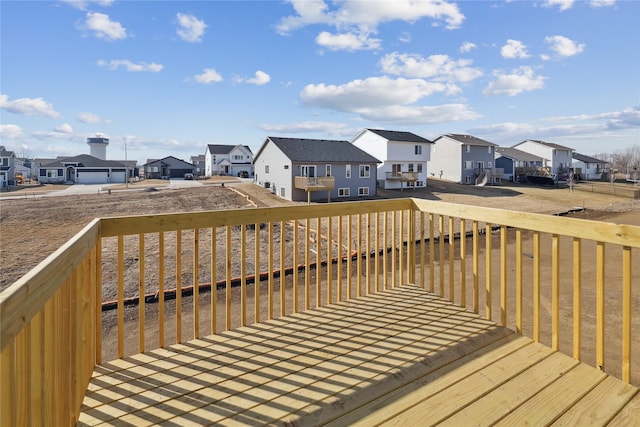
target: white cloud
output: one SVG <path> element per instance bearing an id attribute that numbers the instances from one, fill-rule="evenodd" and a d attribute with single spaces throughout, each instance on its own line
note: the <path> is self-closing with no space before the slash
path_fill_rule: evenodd
<path id="1" fill-rule="evenodd" d="M 83 123 L 90 124 L 107 122 L 109 122 L 104 120 L 97 115 L 87 112 L 82 112 L 77 115 L 77 120 Z"/>
<path id="2" fill-rule="evenodd" d="M 365 33 L 356 34 L 352 33 L 332 34 L 323 30 L 316 38 L 316 43 L 321 46 L 333 51 L 342 50 L 352 51 L 361 50 L 376 50 L 381 48 L 381 39 L 371 38 Z"/>
<path id="3" fill-rule="evenodd" d="M 24 133 L 21 127 L 17 125 L 11 124 L 0 124 L 0 139 L 7 140 L 18 140 L 24 138 Z"/>
<path id="4" fill-rule="evenodd" d="M 86 10 L 90 5 L 95 4 L 106 7 L 112 5 L 114 2 L 114 0 L 61 0 L 74 8 L 81 10 Z"/>
<path id="5" fill-rule="evenodd" d="M 403 0 L 367 2 L 356 0 L 349 0 L 328 3 L 322 0 L 289 0 L 297 14 L 282 18 L 276 27 L 278 33 L 285 35 L 304 26 L 320 24 L 335 27 L 338 31 L 338 35 L 333 35 L 327 32 L 321 32 L 316 41 L 333 50 L 344 48 L 349 50 L 370 49 L 378 49 L 381 41 L 369 38 L 369 34 L 376 34 L 378 25 L 384 23 L 394 21 L 416 22 L 424 18 L 432 19 L 438 24 L 443 23 L 449 29 L 454 29 L 460 27 L 465 18 L 455 3 L 451 3 L 446 0 L 434 1 L 425 1 Z"/>
<path id="6" fill-rule="evenodd" d="M 66 123 L 64 123 L 54 128 L 54 132 L 66 134 L 71 134 L 73 133 L 73 129 L 70 124 Z"/>
<path id="7" fill-rule="evenodd" d="M 195 80 L 199 83 L 205 84 L 209 84 L 215 82 L 221 82 L 223 79 L 221 75 L 217 71 L 213 69 L 208 68 L 204 69 L 202 73 L 194 76 L 194 80 Z"/>
<path id="8" fill-rule="evenodd" d="M 238 83 L 244 83 L 253 84 L 259 86 L 265 85 L 265 84 L 269 83 L 271 79 L 270 75 L 265 72 L 259 70 L 255 72 L 255 77 L 251 78 L 237 78 L 234 80 Z"/>
<path id="9" fill-rule="evenodd" d="M 526 65 L 514 70 L 509 74 L 503 74 L 499 72 L 495 73 L 495 80 L 489 83 L 489 85 L 481 92 L 485 95 L 503 95 L 514 96 L 521 93 L 543 88 L 544 84 L 545 78 L 541 76 L 536 76 L 534 70 Z"/>
<path id="10" fill-rule="evenodd" d="M 482 71 L 476 68 L 470 67 L 472 60 L 455 60 L 446 55 L 432 55 L 426 58 L 416 54 L 402 54 L 397 52 L 393 52 L 382 57 L 379 63 L 383 72 L 390 74 L 408 77 L 425 78 L 431 78 L 437 81 L 460 82 L 467 82 L 477 78 L 483 75 Z"/>
<path id="11" fill-rule="evenodd" d="M 60 114 L 54 110 L 52 104 L 48 103 L 42 98 L 22 98 L 11 101 L 7 95 L 2 94 L 0 97 L 0 108 L 1 108 L 13 113 L 25 115 L 41 115 L 53 118 L 60 117 Z"/>
<path id="12" fill-rule="evenodd" d="M 568 10 L 569 9 L 573 6 L 574 2 L 574 0 L 547 0 L 543 3 L 545 7 L 553 7 L 557 6 L 558 7 L 560 11 Z"/>
<path id="13" fill-rule="evenodd" d="M 155 63 L 147 63 L 143 62 L 135 63 L 129 60 L 114 60 L 108 61 L 102 60 L 98 60 L 96 65 L 108 68 L 112 70 L 115 70 L 121 67 L 125 68 L 129 72 L 159 72 L 163 69 L 163 65 Z"/>
<path id="14" fill-rule="evenodd" d="M 304 122 L 289 124 L 263 124 L 259 126 L 260 129 L 267 132 L 288 133 L 316 133 L 337 134 L 341 134 L 348 128 L 346 124 L 337 122 L 304 121 Z"/>
<path id="15" fill-rule="evenodd" d="M 476 44 L 475 44 L 471 42 L 464 42 L 459 49 L 460 52 L 463 53 L 467 53 L 471 51 L 472 50 L 477 48 Z"/>
<path id="16" fill-rule="evenodd" d="M 398 38 L 399 41 L 404 43 L 408 43 L 412 41 L 412 37 L 410 33 L 406 32 L 403 32 Z"/>
<path id="17" fill-rule="evenodd" d="M 462 104 L 455 104 L 436 106 L 413 105 L 425 97 L 438 93 L 447 93 L 454 92 L 449 84 L 429 82 L 421 79 L 408 79 L 402 78 L 394 79 L 387 77 L 373 77 L 362 80 L 355 80 L 342 85 L 311 84 L 306 86 L 300 94 L 300 98 L 303 103 L 310 106 L 317 106 L 337 111 L 354 113 L 365 119 L 391 123 L 403 123 L 407 124 L 428 123 L 476 118 L 477 114 Z"/>
<path id="18" fill-rule="evenodd" d="M 503 58 L 512 59 L 516 58 L 521 59 L 527 58 L 530 56 L 527 52 L 526 46 L 520 41 L 511 39 L 508 39 L 506 44 L 501 48 L 501 54 Z"/>
<path id="19" fill-rule="evenodd" d="M 199 19 L 192 15 L 177 13 L 178 26 L 177 33 L 183 40 L 194 43 L 202 41 L 202 38 L 207 27 L 204 21 Z"/>
<path id="20" fill-rule="evenodd" d="M 100 39 L 105 39 L 110 41 L 124 39 L 127 37 L 125 28 L 118 22 L 110 20 L 109 15 L 95 12 L 88 12 L 86 15 L 86 19 L 83 28 L 94 32 L 95 36 Z"/>
<path id="21" fill-rule="evenodd" d="M 560 56 L 563 57 L 570 57 L 582 52 L 585 48 L 585 44 L 578 44 L 570 39 L 559 35 L 551 36 L 545 38 L 545 42 L 550 45 L 550 49 Z"/>
<path id="22" fill-rule="evenodd" d="M 592 7 L 607 7 L 614 6 L 616 2 L 616 0 L 592 0 L 589 2 Z"/>

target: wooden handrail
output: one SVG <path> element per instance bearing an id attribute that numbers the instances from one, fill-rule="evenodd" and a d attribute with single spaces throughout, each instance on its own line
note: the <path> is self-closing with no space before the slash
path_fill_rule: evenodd
<path id="1" fill-rule="evenodd" d="M 563 351 L 563 338 L 571 341 L 568 352 L 607 371 L 609 364 L 618 365 L 621 378 L 628 383 L 637 380 L 632 354 L 637 337 L 633 325 L 632 282 L 638 273 L 631 268 L 640 247 L 640 227 L 408 198 L 371 201 L 108 218 L 94 220 L 40 264 L 0 294 L 2 425 L 46 423 L 52 419 L 56 425 L 74 425 L 92 369 L 110 349 L 102 345 L 101 309 L 102 289 L 118 288 L 117 335 L 114 357 L 144 351 L 181 341 L 184 336 L 197 337 L 231 327 L 238 313 L 239 326 L 296 312 L 363 296 L 410 281 L 524 334 Z M 150 288 L 149 278 L 156 267 L 159 294 L 157 340 L 148 346 L 149 331 L 143 297 L 136 321 L 138 334 L 131 334 L 124 313 L 125 284 L 134 283 L 139 294 Z M 181 288 L 198 284 L 207 273 L 212 283 L 224 280 L 224 301 L 217 301 L 215 289 L 211 291 L 210 310 L 202 310 L 203 297 L 194 286 L 190 331 L 182 309 Z M 620 330 L 607 325 L 608 289 L 619 291 Z M 176 311 L 165 316 L 164 290 L 176 283 Z M 594 295 L 593 324 L 585 322 L 583 298 L 587 293 Z M 605 350 L 612 335 L 620 340 L 619 360 L 613 362 Z M 267 283 L 253 282 L 254 292 L 250 292 L 247 273 L 259 278 L 267 270 Z M 583 349 L 585 331 L 594 331 L 594 350 Z M 560 261 L 568 258 L 573 271 L 568 276 L 559 270 Z M 613 277 L 606 268 L 605 259 L 620 262 Z M 237 304 L 231 277 L 241 277 Z M 573 307 L 562 307 L 560 297 L 568 292 Z M 568 311 L 572 333 L 560 329 Z M 168 322 L 172 322 L 176 341 L 167 339 Z M 204 312 L 211 316 L 209 328 L 199 321 Z M 283 276 L 291 261 L 296 267 L 291 277 Z M 522 302 L 528 293 L 531 311 L 526 313 Z M 594 277 L 585 278 L 586 265 L 594 270 Z M 530 238 L 531 253 L 525 253 L 524 240 Z M 513 229 L 515 242 L 508 240 Z"/>

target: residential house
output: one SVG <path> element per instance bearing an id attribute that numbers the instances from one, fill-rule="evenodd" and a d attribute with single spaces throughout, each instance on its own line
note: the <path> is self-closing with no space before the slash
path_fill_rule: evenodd
<path id="1" fill-rule="evenodd" d="M 230 145 L 208 144 L 205 154 L 205 177 L 220 175 L 242 176 L 246 171 L 246 175 L 253 176 L 253 154 L 250 148 L 245 145 Z"/>
<path id="2" fill-rule="evenodd" d="M 14 176 L 15 172 L 14 167 L 16 157 L 14 152 L 8 150 L 3 146 L 0 145 L 0 188 L 12 185 L 15 185 Z"/>
<path id="3" fill-rule="evenodd" d="M 495 147 L 496 154 L 495 167 L 503 170 L 503 179 L 515 182 L 527 182 L 526 175 L 537 171 L 543 167 L 544 158 L 514 148 L 506 147 Z"/>
<path id="4" fill-rule="evenodd" d="M 609 164 L 607 161 L 595 158 L 574 152 L 572 155 L 572 162 L 571 167 L 573 171 L 575 178 L 581 180 L 600 180 L 607 177 L 605 176 L 609 171 Z"/>
<path id="5" fill-rule="evenodd" d="M 143 165 L 143 171 L 145 179 L 160 179 L 183 178 L 186 173 L 194 174 L 196 168 L 193 164 L 171 156 L 160 159 L 149 159 L 146 164 Z"/>
<path id="6" fill-rule="evenodd" d="M 191 163 L 195 166 L 195 170 L 194 174 L 196 177 L 199 176 L 204 176 L 205 174 L 205 154 L 195 156 L 191 156 Z"/>
<path id="7" fill-rule="evenodd" d="M 126 174 L 126 166 L 124 162 L 108 160 L 103 160 L 86 154 L 76 156 L 59 158 L 50 162 L 39 162 L 37 175 L 40 183 L 46 183 L 57 184 L 66 183 L 91 184 L 124 183 Z"/>
<path id="8" fill-rule="evenodd" d="M 569 168 L 571 167 L 573 159 L 572 156 L 574 149 L 557 144 L 538 140 L 526 140 L 517 144 L 512 147 L 538 156 L 544 158 L 543 166 L 549 168 L 550 174 L 558 179 L 564 179 L 569 173 Z"/>
<path id="9" fill-rule="evenodd" d="M 14 163 L 14 175 L 20 173 L 25 180 L 30 180 L 32 176 L 32 160 L 26 158 L 22 158 L 16 157 Z"/>
<path id="10" fill-rule="evenodd" d="M 502 178 L 502 170 L 494 168 L 496 144 L 487 141 L 470 135 L 462 134 L 446 134 L 440 136 L 433 141 L 428 167 L 432 176 L 462 184 L 468 184 L 483 185 L 487 183 L 495 183 Z"/>
<path id="11" fill-rule="evenodd" d="M 291 201 L 316 201 L 358 197 L 371 197 L 376 195 L 377 166 L 380 161 L 348 141 L 275 137 L 268 137 L 255 156 L 254 165 L 255 170 L 254 181 L 258 185 L 272 189 L 273 193 Z"/>
<path id="12" fill-rule="evenodd" d="M 384 159 L 378 167 L 378 185 L 386 189 L 401 189 L 406 186 L 413 187 L 425 187 L 427 183 L 427 166 L 430 156 L 430 148 L 432 141 L 409 132 L 374 129 L 363 129 L 351 140 L 352 144 L 379 159 Z"/>

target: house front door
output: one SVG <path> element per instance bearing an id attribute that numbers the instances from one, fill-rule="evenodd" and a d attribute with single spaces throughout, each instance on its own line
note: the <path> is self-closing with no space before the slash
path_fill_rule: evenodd
<path id="1" fill-rule="evenodd" d="M 67 170 L 66 181 L 69 182 L 75 182 L 75 172 L 74 168 L 70 167 L 68 167 Z"/>

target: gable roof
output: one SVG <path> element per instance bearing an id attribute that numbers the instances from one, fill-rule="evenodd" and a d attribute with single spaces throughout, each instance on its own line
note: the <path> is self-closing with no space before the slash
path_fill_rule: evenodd
<path id="1" fill-rule="evenodd" d="M 207 150 L 212 154 L 228 154 L 235 148 L 239 146 L 240 145 L 235 145 L 213 144 L 208 144 L 207 146 Z M 249 146 L 245 145 L 242 146 L 249 151 L 251 154 L 251 150 Z"/>
<path id="2" fill-rule="evenodd" d="M 483 146 L 490 147 L 497 146 L 497 144 L 492 143 L 488 141 L 475 137 L 471 135 L 463 134 L 453 134 L 449 133 L 444 135 L 439 136 L 435 141 L 436 141 L 444 137 L 447 137 L 463 144 L 475 146 Z"/>
<path id="3" fill-rule="evenodd" d="M 144 167 L 152 163 L 160 162 L 161 163 L 167 163 L 168 160 L 171 160 L 171 163 L 175 165 L 175 164 L 179 164 L 181 163 L 185 166 L 191 167 L 192 168 L 196 166 L 193 164 L 177 158 L 173 156 L 168 156 L 161 159 L 149 160 L 146 164 L 142 165 Z"/>
<path id="4" fill-rule="evenodd" d="M 573 154 L 572 152 L 572 158 L 586 163 L 593 163 L 606 164 L 610 163 L 605 160 L 599 159 L 574 152 Z"/>
<path id="5" fill-rule="evenodd" d="M 103 160 L 86 154 L 76 156 L 59 158 L 51 162 L 45 163 L 40 166 L 44 168 L 55 167 L 65 167 L 69 163 L 77 163 L 79 167 L 102 168 L 117 167 L 124 168 L 125 166 L 124 162 L 109 160 Z"/>
<path id="6" fill-rule="evenodd" d="M 377 134 L 390 141 L 409 142 L 421 143 L 425 143 L 432 144 L 433 142 L 427 139 L 414 134 L 410 132 L 376 129 L 367 128 L 366 130 L 370 131 Z"/>
<path id="7" fill-rule="evenodd" d="M 256 156 L 257 159 L 269 140 L 272 142 L 293 162 L 301 162 L 305 161 L 310 162 L 347 163 L 351 162 L 372 163 L 382 163 L 379 160 L 347 141 L 341 140 L 306 139 L 298 138 L 275 137 L 268 137 Z"/>
<path id="8" fill-rule="evenodd" d="M 537 143 L 541 145 L 548 146 L 546 147 L 562 150 L 566 150 L 573 151 L 573 149 L 572 148 L 553 143 L 545 142 L 545 141 L 529 139 L 530 140 L 523 141 L 515 146 L 514 147 L 528 141 L 531 142 Z"/>
<path id="9" fill-rule="evenodd" d="M 514 160 L 523 161 L 543 161 L 543 158 L 535 155 L 515 148 L 507 147 L 496 147 L 496 153 L 500 155 Z"/>
<path id="10" fill-rule="evenodd" d="M 3 157 L 11 157 L 15 156 L 15 153 L 12 151 L 6 150 L 5 146 L 0 146 L 0 156 Z"/>

